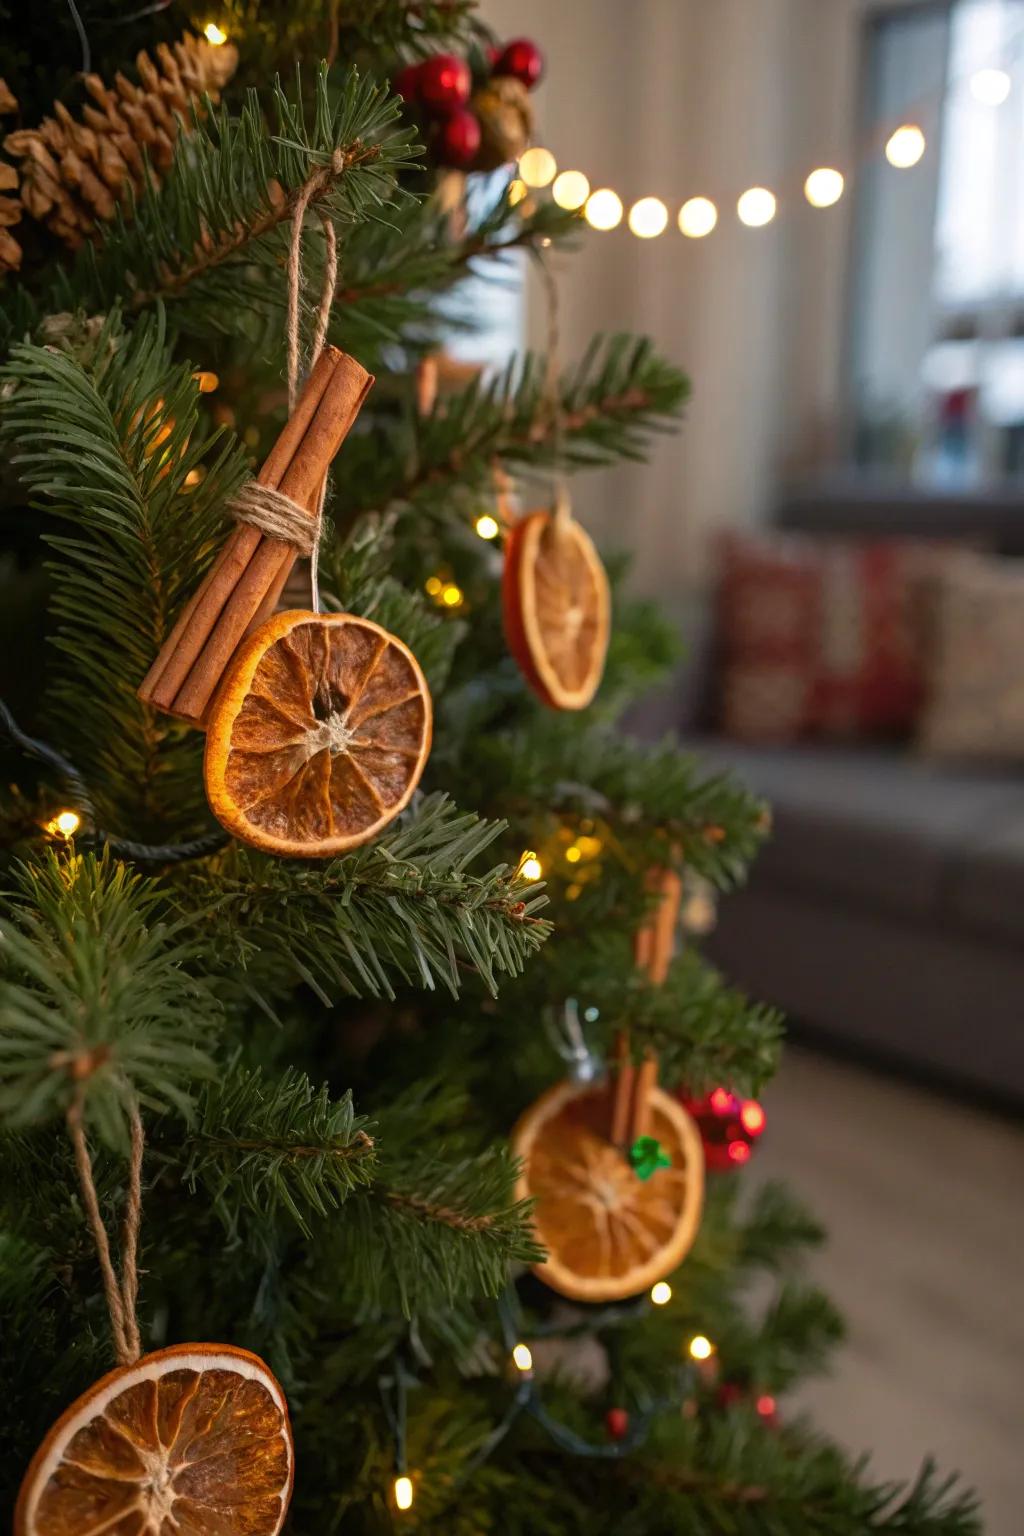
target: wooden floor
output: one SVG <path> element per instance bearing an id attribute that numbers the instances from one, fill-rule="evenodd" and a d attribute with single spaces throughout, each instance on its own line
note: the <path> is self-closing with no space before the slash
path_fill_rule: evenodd
<path id="1" fill-rule="evenodd" d="M 830 1378 L 811 1383 L 794 1402 L 851 1451 L 873 1450 L 873 1467 L 882 1478 L 907 1476 L 930 1451 L 945 1470 L 958 1469 L 982 1493 L 987 1536 L 1019 1536 L 1024 1529 L 1024 1233 L 1024 1131 L 1001 1119 L 863 1071 L 790 1048 L 779 1076 L 764 1095 L 769 1127 L 754 1164 L 758 1177 L 783 1177 L 815 1210 L 830 1230 L 830 1242 L 813 1273 L 845 1313 L 850 1336 Z"/>

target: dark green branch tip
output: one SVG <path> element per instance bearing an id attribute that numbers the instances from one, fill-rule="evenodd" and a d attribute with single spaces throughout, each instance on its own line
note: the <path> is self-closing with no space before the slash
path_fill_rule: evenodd
<path id="1" fill-rule="evenodd" d="M 655 1138 L 648 1136 L 640 1136 L 633 1144 L 629 1152 L 629 1161 L 638 1178 L 647 1182 L 659 1168 L 671 1167 L 671 1158 Z"/>

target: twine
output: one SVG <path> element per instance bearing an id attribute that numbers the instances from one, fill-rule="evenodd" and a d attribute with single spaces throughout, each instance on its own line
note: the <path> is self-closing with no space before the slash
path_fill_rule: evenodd
<path id="1" fill-rule="evenodd" d="M 121 1237 L 121 1267 L 119 1276 L 115 1268 L 94 1182 L 92 1162 L 83 1126 L 82 1099 L 79 1095 L 68 1110 L 67 1119 L 83 1201 L 99 1260 L 115 1350 L 119 1365 L 133 1365 L 141 1356 L 141 1342 L 136 1310 L 138 1287 L 137 1253 L 141 1214 L 141 1174 L 144 1140 L 144 1132 L 137 1106 L 133 1104 L 130 1115 L 131 1141 L 128 1188 Z"/>
<path id="2" fill-rule="evenodd" d="M 305 215 L 311 199 L 326 188 L 346 168 L 344 151 L 336 149 L 329 165 L 322 167 L 300 187 L 294 208 L 287 268 L 288 284 L 287 315 L 287 373 L 289 413 L 294 411 L 298 396 L 300 365 L 300 339 L 299 310 L 303 281 L 302 258 L 302 238 Z M 308 365 L 311 370 L 323 350 L 337 283 L 338 266 L 336 234 L 330 218 L 322 211 L 319 216 L 325 239 L 325 262 L 312 349 Z M 300 541 L 288 538 L 310 557 L 310 588 L 311 606 L 314 612 L 321 612 L 318 576 L 320 542 L 327 482 L 324 478 L 317 497 L 312 523 L 312 533 Z M 283 509 L 279 503 L 274 510 L 279 515 Z M 311 542 L 307 552 L 303 547 L 310 538 Z"/>
<path id="3" fill-rule="evenodd" d="M 254 478 L 243 484 L 235 495 L 227 504 L 226 511 L 237 522 L 251 524 L 271 538 L 285 542 L 295 547 L 303 557 L 312 557 L 316 546 L 317 530 L 307 510 L 279 490 L 263 485 Z"/>
<path id="4" fill-rule="evenodd" d="M 564 468 L 564 414 L 559 386 L 561 341 L 559 296 L 557 284 L 549 263 L 540 249 L 534 251 L 545 295 L 547 326 L 547 354 L 544 387 L 545 400 L 551 424 L 554 465 L 554 521 L 556 529 L 562 529 L 572 518 L 571 500 Z"/>

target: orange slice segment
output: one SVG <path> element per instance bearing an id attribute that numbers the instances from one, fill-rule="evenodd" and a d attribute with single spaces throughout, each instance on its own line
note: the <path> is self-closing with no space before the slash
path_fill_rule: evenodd
<path id="1" fill-rule="evenodd" d="M 590 703 L 601 681 L 609 638 L 611 601 L 606 573 L 591 539 L 575 519 L 560 520 L 541 510 L 521 519 L 507 539 L 503 575 L 503 609 L 507 642 L 532 689 L 550 706 L 565 710 L 580 710 Z"/>
<path id="2" fill-rule="evenodd" d="M 106 1375 L 72 1405 L 51 1429 L 28 1468 L 15 1508 L 15 1536 L 278 1536 L 285 1519 L 293 1485 L 294 1453 L 286 1402 L 280 1385 L 259 1357 L 231 1346 L 194 1344 L 161 1350 Z"/>
<path id="3" fill-rule="evenodd" d="M 294 610 L 276 615 L 252 633 L 229 664 L 209 714 L 204 769 L 207 795 L 215 815 L 233 836 L 267 852 L 300 857 L 330 857 L 373 839 L 406 807 L 422 774 L 431 745 L 432 711 L 429 689 L 414 655 L 401 641 L 371 621 L 346 614 L 319 615 Z"/>
<path id="4" fill-rule="evenodd" d="M 523 1164 L 516 1197 L 533 1198 L 535 1235 L 547 1250 L 547 1261 L 535 1268 L 540 1278 L 558 1293 L 583 1302 L 606 1302 L 637 1295 L 675 1268 L 687 1253 L 697 1233 L 703 1198 L 704 1164 L 701 1136 L 692 1118 L 675 1099 L 656 1087 L 650 1094 L 650 1132 L 672 1160 L 645 1182 L 635 1173 L 623 1152 L 610 1141 L 611 1091 L 608 1084 L 586 1085 L 564 1082 L 550 1089 L 523 1115 L 513 1133 L 513 1146 Z"/>

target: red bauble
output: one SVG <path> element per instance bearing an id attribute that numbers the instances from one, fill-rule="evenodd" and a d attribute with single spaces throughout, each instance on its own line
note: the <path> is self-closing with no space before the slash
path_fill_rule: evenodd
<path id="1" fill-rule="evenodd" d="M 406 102 L 413 103 L 419 98 L 421 65 L 417 63 L 407 65 L 394 76 L 391 82 L 392 88 L 395 93 L 401 95 Z"/>
<path id="2" fill-rule="evenodd" d="M 629 1430 L 629 1416 L 627 1411 L 621 1408 L 613 1407 L 607 1411 L 605 1418 L 607 1433 L 612 1440 L 620 1441 L 625 1438 Z"/>
<path id="3" fill-rule="evenodd" d="M 440 126 L 437 141 L 438 157 L 442 164 L 453 168 L 466 169 L 472 165 L 480 149 L 482 135 L 480 122 L 473 112 L 466 108 L 461 108 L 446 118 Z"/>
<path id="4" fill-rule="evenodd" d="M 702 1098 L 695 1099 L 682 1095 L 682 1101 L 696 1121 L 701 1133 L 707 1168 L 717 1171 L 734 1170 L 745 1165 L 750 1159 L 755 1141 L 764 1132 L 766 1117 L 760 1104 L 754 1100 L 742 1100 L 725 1087 L 718 1087 Z"/>
<path id="5" fill-rule="evenodd" d="M 472 76 L 468 61 L 453 54 L 439 54 L 426 59 L 419 67 L 418 91 L 420 100 L 437 115 L 448 115 L 466 106 L 470 97 L 472 86 Z"/>
<path id="6" fill-rule="evenodd" d="M 540 81 L 544 73 L 545 63 L 543 55 L 537 45 L 527 38 L 520 38 L 509 42 L 499 56 L 493 67 L 493 74 L 511 76 L 519 80 L 528 90 L 534 88 Z"/>

